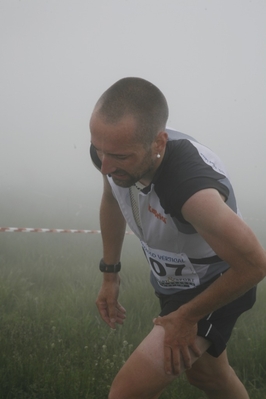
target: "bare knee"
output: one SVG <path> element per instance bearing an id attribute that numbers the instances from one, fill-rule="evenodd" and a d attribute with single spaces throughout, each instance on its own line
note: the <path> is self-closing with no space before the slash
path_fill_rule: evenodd
<path id="1" fill-rule="evenodd" d="M 120 392 L 116 392 L 113 390 L 111 390 L 108 396 L 108 399 L 140 399 L 140 396 L 125 396 Z M 158 395 L 145 397 L 145 399 L 158 399 L 160 395 L 161 394 L 156 394 Z"/>
<path id="2" fill-rule="evenodd" d="M 130 384 L 128 385 L 126 389 L 117 385 L 113 383 L 113 384 L 110 389 L 109 396 L 108 394 L 108 399 L 158 399 L 161 394 L 163 390 L 159 392 L 155 393 L 139 393 L 141 392 L 136 393 L 132 385 L 130 390 Z"/>
<path id="3" fill-rule="evenodd" d="M 121 396 L 113 390 L 112 391 L 112 387 L 109 393 L 108 398 L 109 399 L 121 399 Z"/>
<path id="4" fill-rule="evenodd" d="M 130 382 L 127 387 L 122 384 L 117 384 L 116 381 L 114 381 L 111 386 L 108 397 L 108 399 L 133 399 L 133 398 L 130 394 Z"/>
<path id="5" fill-rule="evenodd" d="M 110 391 L 108 397 L 108 399 L 128 399 L 128 397 L 124 395 L 121 391 L 119 392 L 120 391 L 116 389 L 112 386 L 111 385 Z"/>

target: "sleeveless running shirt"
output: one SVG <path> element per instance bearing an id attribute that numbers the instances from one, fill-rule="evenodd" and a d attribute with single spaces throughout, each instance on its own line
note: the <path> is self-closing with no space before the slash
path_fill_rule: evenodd
<path id="1" fill-rule="evenodd" d="M 181 211 L 182 206 L 193 194 L 202 189 L 213 188 L 219 191 L 226 199 L 227 205 L 240 216 L 237 206 L 234 193 L 225 168 L 219 157 L 208 148 L 189 136 L 174 130 L 166 128 L 169 137 L 164 157 L 150 185 L 141 189 L 134 188 L 134 195 L 138 203 L 141 227 L 136 223 L 132 208 L 132 193 L 130 189 L 117 186 L 109 175 L 107 177 L 112 189 L 113 194 L 117 201 L 128 225 L 140 240 L 145 255 L 151 269 L 150 280 L 156 292 L 164 294 L 172 294 L 182 290 L 194 288 L 210 280 L 228 269 L 229 265 L 221 259 L 217 255 L 207 243 L 183 217 Z M 91 158 L 97 168 L 101 169 L 101 163 L 93 146 L 91 146 Z"/>

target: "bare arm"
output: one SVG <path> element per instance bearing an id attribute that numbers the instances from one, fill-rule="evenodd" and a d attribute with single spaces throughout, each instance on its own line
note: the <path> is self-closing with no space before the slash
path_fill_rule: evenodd
<path id="1" fill-rule="evenodd" d="M 100 221 L 102 237 L 103 245 L 103 257 L 106 264 L 114 264 L 119 262 L 120 258 L 121 252 L 125 231 L 126 223 L 124 218 L 121 212 L 118 204 L 116 200 L 113 195 L 110 185 L 106 177 L 104 175 L 104 187 L 100 210 Z"/>
<path id="2" fill-rule="evenodd" d="M 212 189 L 200 191 L 189 199 L 183 207 L 182 212 L 186 220 L 190 222 L 198 232 L 209 244 L 217 254 L 221 258 L 227 262 L 230 266 L 229 270 L 198 297 L 183 307 L 183 311 L 189 319 L 197 321 L 209 313 L 219 308 L 232 301 L 243 294 L 263 279 L 266 274 L 266 253 L 259 243 L 253 232 L 224 202 L 217 191 Z"/>
<path id="3" fill-rule="evenodd" d="M 181 307 L 176 311 L 164 317 L 155 319 L 155 324 L 162 325 L 165 329 L 165 363 L 166 371 L 178 373 L 180 369 L 180 359 L 182 355 L 186 368 L 191 366 L 189 347 L 199 356 L 199 351 L 195 344 L 197 329 L 197 322 L 206 315 L 232 301 L 246 292 L 264 278 L 266 274 L 266 253 L 249 227 L 226 205 L 217 190 L 207 189 L 194 194 L 184 205 L 182 211 L 184 218 L 195 227 L 198 232 L 221 258 L 225 260 L 231 267 L 209 287 L 195 298 Z"/>
<path id="4" fill-rule="evenodd" d="M 104 188 L 100 210 L 100 221 L 103 246 L 103 259 L 106 264 L 114 264 L 119 263 L 125 231 L 126 224 L 117 202 L 113 195 L 107 178 L 104 175 Z M 118 301 L 120 278 L 118 273 L 103 273 L 103 283 L 97 298 L 96 303 L 100 314 L 103 319 L 111 328 L 115 328 L 115 323 L 122 324 L 125 317 L 125 310 Z"/>

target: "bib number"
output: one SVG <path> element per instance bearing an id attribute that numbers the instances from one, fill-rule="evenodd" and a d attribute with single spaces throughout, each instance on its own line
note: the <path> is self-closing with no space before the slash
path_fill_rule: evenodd
<path id="1" fill-rule="evenodd" d="M 183 289 L 194 288 L 199 285 L 200 282 L 199 277 L 190 261 L 189 260 L 186 254 L 182 253 L 178 254 L 166 251 L 161 250 L 157 250 L 150 248 L 143 242 L 141 242 L 143 249 L 149 264 L 154 275 L 159 285 L 164 288 L 174 288 Z"/>

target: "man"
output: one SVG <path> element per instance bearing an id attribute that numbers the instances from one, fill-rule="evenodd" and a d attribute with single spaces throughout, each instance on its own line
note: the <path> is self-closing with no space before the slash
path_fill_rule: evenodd
<path id="1" fill-rule="evenodd" d="M 139 238 L 151 270 L 151 282 L 160 300 L 162 311 L 159 317 L 154 320 L 154 328 L 129 358 L 114 380 L 109 395 L 109 399 L 157 399 L 166 386 L 184 371 L 190 383 L 203 390 L 210 399 L 248 399 L 248 393 L 229 365 L 226 352 L 226 345 L 237 318 L 244 311 L 252 307 L 255 300 L 255 286 L 266 275 L 266 255 L 253 233 L 240 217 L 232 187 L 223 164 L 214 153 L 190 137 L 166 128 L 168 113 L 167 103 L 161 91 L 148 81 L 138 78 L 124 78 L 112 85 L 99 99 L 92 114 L 90 123 L 92 160 L 104 176 L 104 188 L 100 211 L 100 217 L 103 245 L 103 258 L 100 263 L 100 269 L 103 273 L 103 283 L 96 302 L 101 316 L 111 328 L 124 322 L 125 310 L 118 301 L 120 257 L 126 222 Z"/>

